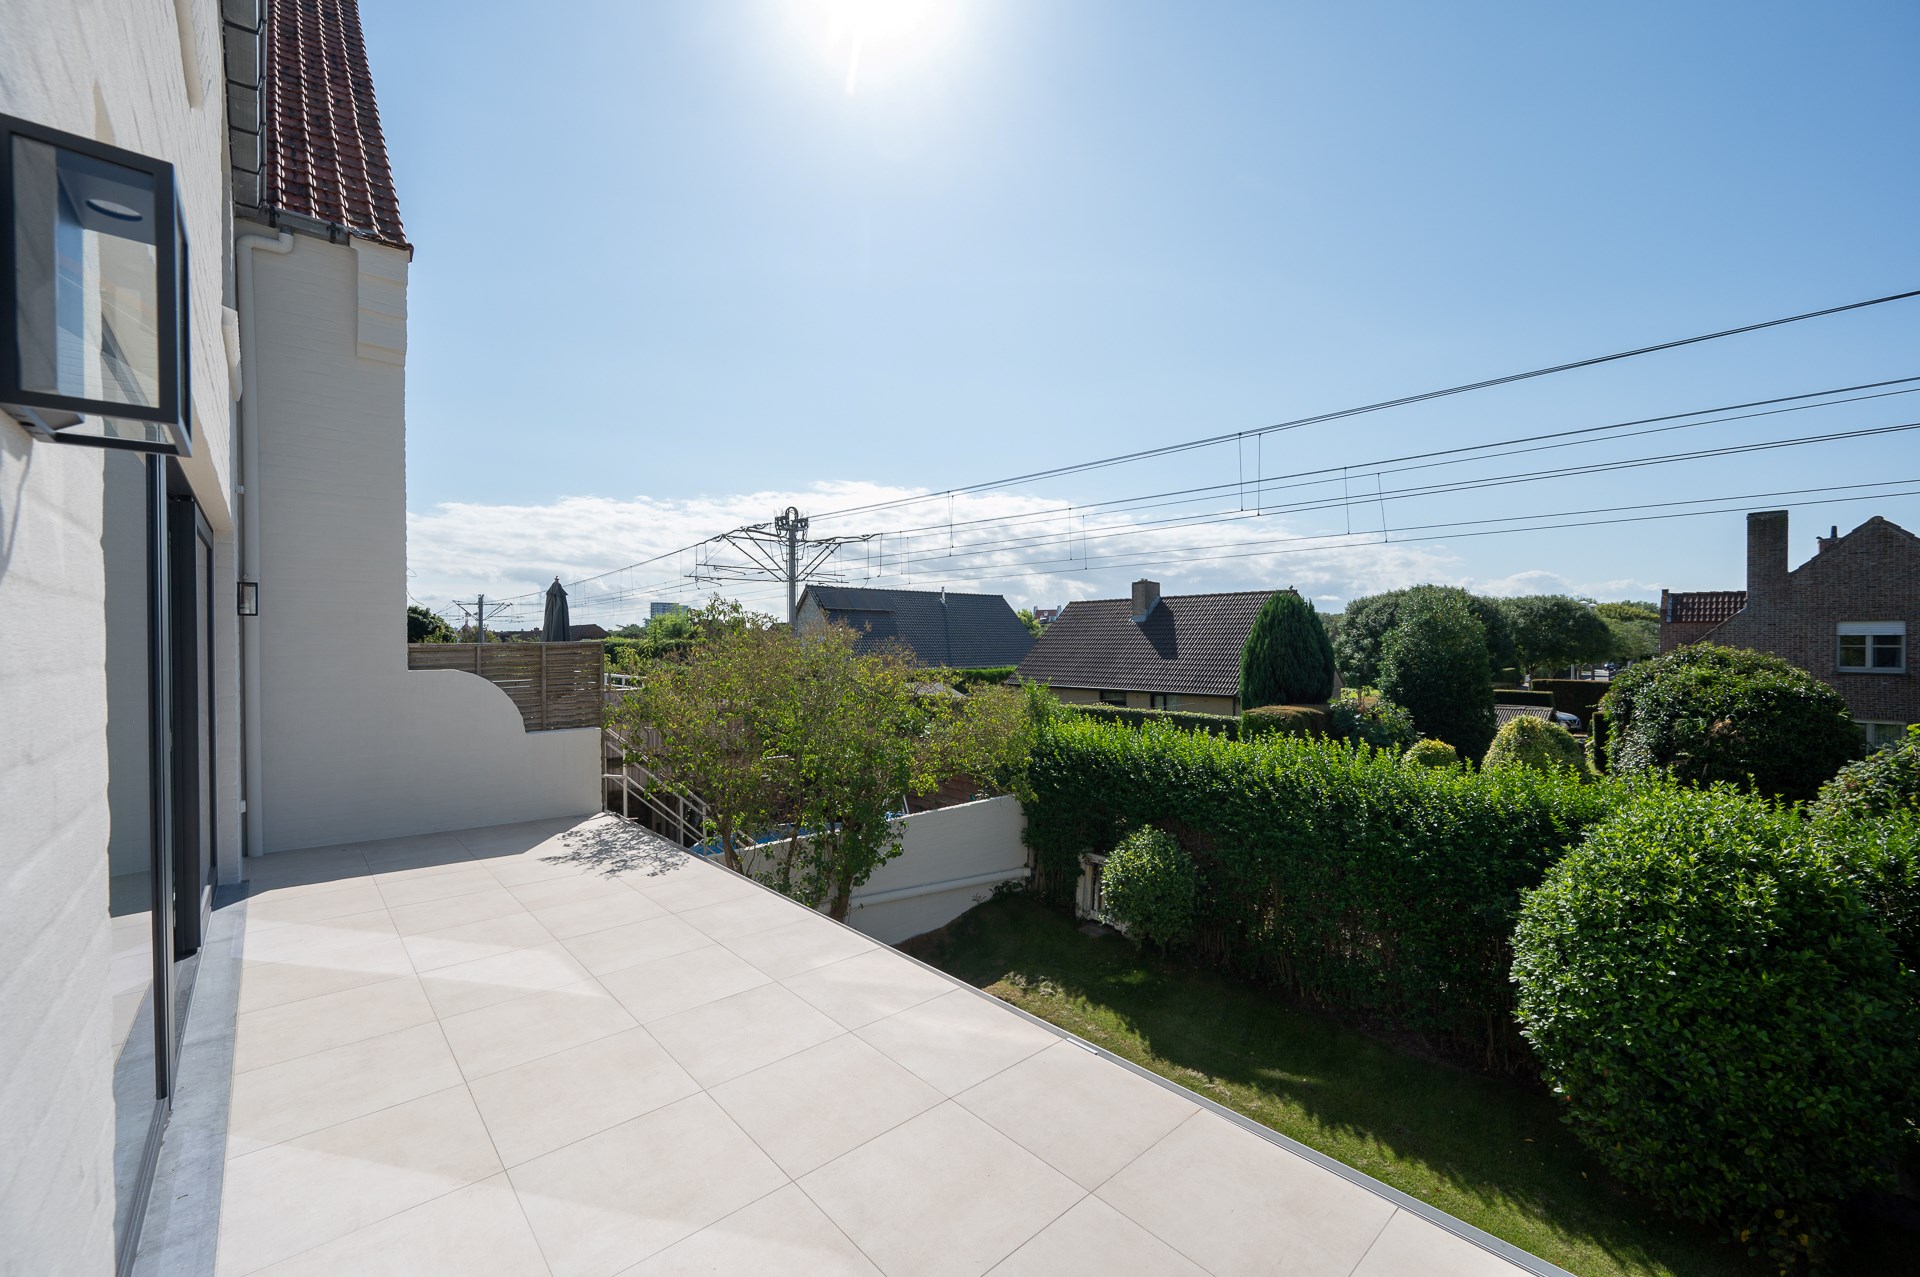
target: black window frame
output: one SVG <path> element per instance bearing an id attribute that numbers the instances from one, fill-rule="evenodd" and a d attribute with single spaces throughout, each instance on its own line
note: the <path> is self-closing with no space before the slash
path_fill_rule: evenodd
<path id="1" fill-rule="evenodd" d="M 14 138 L 22 137 L 149 175 L 154 183 L 159 390 L 157 403 L 150 407 L 28 390 L 22 387 L 17 341 L 0 341 L 0 407 L 11 410 L 35 436 L 62 443 L 174 456 L 191 456 L 188 248 L 174 167 L 171 163 L 0 113 L 0 306 L 8 317 L 6 328 L 11 334 L 17 321 L 19 302 L 16 254 Z M 166 429 L 168 440 L 156 442 L 73 433 L 76 422 L 54 427 L 42 418 L 43 412 L 150 422 Z"/>

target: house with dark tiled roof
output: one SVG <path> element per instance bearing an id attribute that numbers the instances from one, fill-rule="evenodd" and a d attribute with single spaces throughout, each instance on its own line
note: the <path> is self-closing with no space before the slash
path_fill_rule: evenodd
<path id="1" fill-rule="evenodd" d="M 1163 597 L 1157 581 L 1135 581 L 1129 598 L 1070 602 L 1045 630 L 1019 668 L 1020 679 L 1045 684 L 1064 702 L 1225 714 L 1238 714 L 1242 652 L 1258 612 L 1277 591 L 1270 590 Z"/>
<path id="2" fill-rule="evenodd" d="M 1661 651 L 1700 641 L 1771 652 L 1800 666 L 1840 691 L 1856 720 L 1875 744 L 1898 737 L 1906 724 L 1920 721 L 1920 681 L 1910 654 L 1910 636 L 1920 631 L 1920 538 L 1878 515 L 1843 536 L 1835 526 L 1827 537 L 1817 537 L 1814 556 L 1791 569 L 1787 511 L 1766 511 L 1747 515 L 1748 561 L 1746 590 L 1683 593 L 1662 591 Z"/>
<path id="3" fill-rule="evenodd" d="M 856 651 L 872 651 L 886 645 L 905 645 L 923 668 L 981 669 L 1019 665 L 1033 646 L 1033 638 L 1003 596 L 952 592 L 813 585 L 803 594 L 796 611 L 796 626 L 802 634 L 833 624 L 847 625 L 857 633 Z"/>

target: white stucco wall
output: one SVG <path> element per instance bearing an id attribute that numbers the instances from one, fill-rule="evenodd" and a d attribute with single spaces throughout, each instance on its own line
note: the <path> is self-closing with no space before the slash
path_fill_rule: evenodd
<path id="1" fill-rule="evenodd" d="M 895 943 L 945 925 L 988 897 L 996 883 L 1025 877 L 1029 855 L 1022 839 L 1026 817 L 1016 797 L 1003 796 L 912 815 L 905 820 L 901 855 L 879 868 L 853 896 L 847 923 L 885 943 Z"/>
<path id="2" fill-rule="evenodd" d="M 0 737 L 0 1274 L 111 1273 L 113 1196 L 107 871 L 110 825 L 105 563 L 102 549 L 103 453 L 33 441 L 12 419 L 0 416 Z M 169 160 L 178 168 L 190 245 L 194 396 L 201 454 L 188 469 L 215 529 L 229 525 L 227 380 L 218 319 L 226 272 L 224 166 L 216 0 L 179 0 L 189 21 L 186 57 L 174 0 L 127 0 L 111 5 L 58 0 L 8 0 L 0 6 L 0 111 Z"/>
<path id="3" fill-rule="evenodd" d="M 268 852 L 595 811 L 599 806 L 599 730 L 528 733 L 507 695 L 478 677 L 455 671 L 408 672 L 406 662 L 404 359 L 406 253 L 380 246 L 296 236 L 288 255 L 258 254 L 254 266 L 254 348 L 243 352 L 246 393 L 258 395 L 260 568 L 263 841 Z"/>

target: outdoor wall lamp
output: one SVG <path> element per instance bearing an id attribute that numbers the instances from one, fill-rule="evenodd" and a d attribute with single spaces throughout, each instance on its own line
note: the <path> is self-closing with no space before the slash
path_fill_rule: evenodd
<path id="1" fill-rule="evenodd" d="M 237 614 L 244 617 L 257 617 L 259 613 L 258 582 L 242 580 L 237 582 Z"/>
<path id="2" fill-rule="evenodd" d="M 5 320 L 0 348 L 0 404 L 36 436 L 54 441 L 180 455 L 191 452 L 188 411 L 187 254 L 171 164 L 0 114 L 0 314 Z"/>

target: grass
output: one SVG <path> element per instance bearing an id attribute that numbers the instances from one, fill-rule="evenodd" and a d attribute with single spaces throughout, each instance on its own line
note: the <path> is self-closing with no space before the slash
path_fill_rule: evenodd
<path id="1" fill-rule="evenodd" d="M 1582 1277 L 1662 1273 L 1674 1277 L 1755 1277 L 1772 1269 L 1712 1233 L 1666 1217 L 1610 1180 L 1562 1123 L 1551 1097 L 1518 1084 L 1478 1075 L 1388 1045 L 1328 1018 L 1286 1005 L 1273 995 L 1185 963 L 1159 958 L 1114 935 L 1088 937 L 1075 923 L 1027 898 L 1013 895 L 982 904 L 940 932 L 908 944 L 909 951 L 960 978 Z"/>

